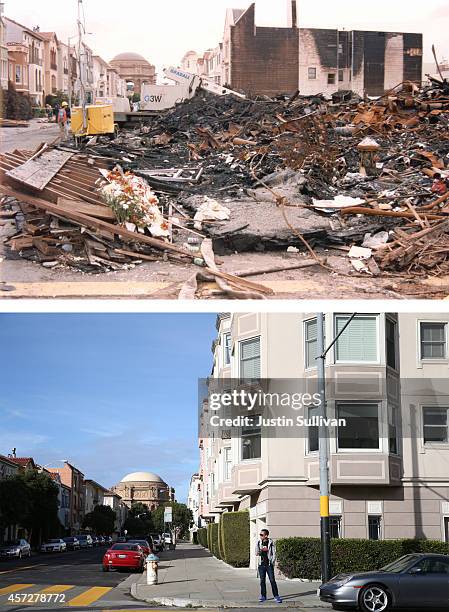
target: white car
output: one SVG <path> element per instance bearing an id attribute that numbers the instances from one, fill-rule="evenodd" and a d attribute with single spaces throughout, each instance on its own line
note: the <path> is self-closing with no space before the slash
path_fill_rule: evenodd
<path id="1" fill-rule="evenodd" d="M 41 545 L 41 552 L 64 552 L 67 550 L 67 546 L 66 542 L 62 539 L 51 539 Z"/>
<path id="2" fill-rule="evenodd" d="M 0 557 L 7 558 L 16 557 L 20 559 L 23 557 L 31 557 L 31 549 L 30 545 L 26 540 L 22 539 L 17 539 L 7 542 L 0 546 Z"/>

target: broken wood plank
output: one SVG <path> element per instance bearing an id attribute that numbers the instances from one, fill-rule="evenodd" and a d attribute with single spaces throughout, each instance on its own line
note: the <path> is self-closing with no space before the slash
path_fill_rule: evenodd
<path id="1" fill-rule="evenodd" d="M 7 176 L 37 190 L 42 191 L 45 187 L 66 163 L 70 159 L 73 157 L 73 153 L 69 153 L 64 151 L 54 150 L 44 152 L 40 157 L 34 159 L 30 159 L 18 167 L 7 172 Z"/>
<path id="2" fill-rule="evenodd" d="M 71 213 L 71 211 L 86 214 L 100 219 L 115 220 L 116 218 L 112 210 L 106 206 L 96 205 L 81 201 L 62 197 L 58 197 L 57 204 L 61 211 L 65 210 Z"/>

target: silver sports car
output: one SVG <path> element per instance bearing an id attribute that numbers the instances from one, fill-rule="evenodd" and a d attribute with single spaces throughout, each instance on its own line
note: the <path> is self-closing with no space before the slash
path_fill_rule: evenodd
<path id="1" fill-rule="evenodd" d="M 320 587 L 319 591 L 320 599 L 325 602 L 331 603 L 333 608 L 337 610 L 354 609 L 358 608 L 365 612 L 385 612 L 394 608 L 417 609 L 421 610 L 430 609 L 436 610 L 440 609 L 449 610 L 449 555 L 433 554 L 416 554 L 407 554 L 377 571 L 347 574 L 339 574 Z"/>

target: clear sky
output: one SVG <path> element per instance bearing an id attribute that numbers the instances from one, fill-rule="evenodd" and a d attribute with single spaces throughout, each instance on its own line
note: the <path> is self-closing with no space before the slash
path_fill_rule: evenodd
<path id="1" fill-rule="evenodd" d="M 210 374 L 212 359 L 210 347 L 215 333 L 215 314 L 0 314 L 0 454 L 6 454 L 16 447 L 18 456 L 31 456 L 41 465 L 62 466 L 58 460 L 67 459 L 81 469 L 86 476 L 108 487 L 117 483 L 130 471 L 154 471 L 175 488 L 179 502 L 186 500 L 190 476 L 198 469 L 199 457 L 197 431 L 197 380 Z"/>
<path id="2" fill-rule="evenodd" d="M 117 54 L 126 51 L 136 51 L 160 68 L 170 64 L 178 64 L 185 52 L 191 49 L 201 51 L 217 45 L 222 35 L 226 8 L 248 8 L 251 0 L 129 0 L 83 0 L 86 20 L 86 30 L 94 34 L 86 37 L 86 42 L 108 62 Z M 449 3 L 445 0 L 378 0 L 372 2 L 363 2 L 359 0 L 298 0 L 299 24 L 303 27 L 337 27 L 400 31 L 423 32 L 425 36 L 425 61 L 431 60 L 431 46 L 434 42 L 441 56 L 449 57 Z M 76 32 L 77 0 L 5 0 L 5 15 L 31 26 L 39 25 L 42 31 L 56 31 L 64 41 Z M 258 25 L 286 25 L 287 0 L 256 0 Z"/>

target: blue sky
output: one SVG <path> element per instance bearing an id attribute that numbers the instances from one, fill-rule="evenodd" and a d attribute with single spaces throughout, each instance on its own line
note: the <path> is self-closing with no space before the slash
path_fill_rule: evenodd
<path id="1" fill-rule="evenodd" d="M 0 372 L 2 393 L 0 399 L 0 453 L 7 454 L 15 446 L 18 456 L 31 456 L 42 465 L 62 466 L 58 460 L 68 459 L 83 471 L 85 475 L 109 487 L 128 473 L 140 470 L 156 472 L 176 489 L 178 501 L 185 501 L 190 477 L 198 468 L 197 429 L 197 379 L 209 375 L 211 366 L 211 343 L 215 335 L 215 314 L 0 314 Z"/>

